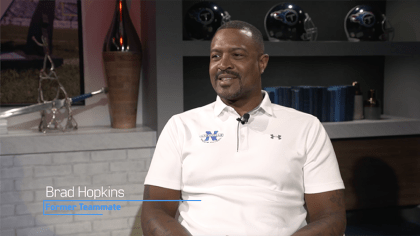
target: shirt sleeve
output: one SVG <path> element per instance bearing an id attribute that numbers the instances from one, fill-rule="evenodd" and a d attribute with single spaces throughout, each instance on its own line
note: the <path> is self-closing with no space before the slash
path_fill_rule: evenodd
<path id="1" fill-rule="evenodd" d="M 181 143 L 183 139 L 178 129 L 176 116 L 173 116 L 167 123 L 162 131 L 157 143 L 156 147 L 145 181 L 145 185 L 152 185 L 175 190 L 181 190 L 181 170 L 182 166 L 181 163 L 182 147 Z"/>
<path id="2" fill-rule="evenodd" d="M 330 138 L 319 120 L 315 118 L 313 123 L 309 130 L 306 144 L 307 158 L 303 168 L 304 174 L 304 183 L 305 193 L 317 193 L 335 190 L 338 189 L 344 189 L 344 184 L 341 177 L 337 160 Z"/>

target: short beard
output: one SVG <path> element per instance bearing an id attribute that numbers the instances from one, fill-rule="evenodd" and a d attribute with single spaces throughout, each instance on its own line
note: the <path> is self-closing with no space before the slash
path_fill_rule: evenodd
<path id="1" fill-rule="evenodd" d="M 235 102 L 236 101 L 241 97 L 243 89 L 242 88 L 242 84 L 239 88 L 239 89 L 236 93 L 232 94 L 218 93 L 217 95 L 221 98 L 225 100 L 227 100 L 231 102 Z"/>
<path id="2" fill-rule="evenodd" d="M 220 71 L 216 73 L 215 78 L 214 78 L 216 83 L 217 83 L 218 77 L 222 74 L 229 74 L 233 75 L 239 79 L 239 89 L 236 93 L 232 94 L 219 94 L 216 90 L 217 95 L 221 98 L 229 101 L 234 102 L 239 99 L 243 91 L 243 88 L 240 74 L 237 73 L 237 72 L 226 70 L 222 71 Z"/>

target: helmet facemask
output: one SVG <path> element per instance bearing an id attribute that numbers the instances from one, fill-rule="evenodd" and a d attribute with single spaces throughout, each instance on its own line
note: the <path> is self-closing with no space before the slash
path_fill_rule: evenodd
<path id="1" fill-rule="evenodd" d="M 306 19 L 305 17 L 304 24 L 304 28 L 306 33 L 302 35 L 302 40 L 316 41 L 317 37 L 317 28 L 311 19 L 308 13 L 305 13 Z"/>

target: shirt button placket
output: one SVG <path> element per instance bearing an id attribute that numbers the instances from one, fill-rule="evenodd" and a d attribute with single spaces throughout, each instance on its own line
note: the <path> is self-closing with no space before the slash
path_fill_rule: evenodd
<path id="1" fill-rule="evenodd" d="M 242 151 L 248 150 L 248 130 L 249 132 L 248 125 L 246 124 L 241 124 L 240 127 L 239 141 L 240 140 L 239 150 Z"/>

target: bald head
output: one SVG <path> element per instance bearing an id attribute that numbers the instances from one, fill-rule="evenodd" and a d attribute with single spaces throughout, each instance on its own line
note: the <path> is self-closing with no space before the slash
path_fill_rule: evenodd
<path id="1" fill-rule="evenodd" d="M 262 35 L 260 31 L 254 26 L 246 22 L 236 20 L 234 21 L 229 21 L 219 27 L 216 33 L 221 30 L 226 29 L 238 29 L 252 38 L 258 51 L 260 55 L 264 53 L 264 44 Z"/>

